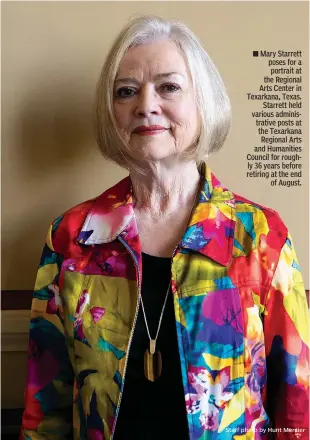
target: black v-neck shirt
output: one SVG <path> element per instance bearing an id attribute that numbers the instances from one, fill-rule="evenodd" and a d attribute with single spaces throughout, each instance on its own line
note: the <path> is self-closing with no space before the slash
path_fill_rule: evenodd
<path id="1" fill-rule="evenodd" d="M 149 341 L 141 305 L 140 306 L 129 355 L 125 379 L 124 390 L 113 440 L 185 440 L 189 439 L 184 393 L 181 375 L 181 371 L 176 332 L 176 326 L 172 293 L 170 288 L 157 341 L 156 347 L 160 350 L 162 357 L 162 376 L 154 382 L 147 381 L 144 374 L 144 354 L 149 345 Z M 142 289 L 141 293 L 148 325 L 151 337 L 155 338 L 161 313 L 171 276 L 171 258 L 157 257 L 142 253 Z"/>

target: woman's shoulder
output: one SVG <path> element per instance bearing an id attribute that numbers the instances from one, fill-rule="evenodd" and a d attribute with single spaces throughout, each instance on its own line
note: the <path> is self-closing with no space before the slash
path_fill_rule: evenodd
<path id="1" fill-rule="evenodd" d="M 273 237 L 272 241 L 276 240 L 281 248 L 288 236 L 288 229 L 280 214 L 274 209 L 255 202 L 237 194 L 234 194 L 236 219 L 236 226 L 243 229 L 248 232 L 249 237 L 255 232 L 255 236 L 268 235 Z"/>
<path id="2" fill-rule="evenodd" d="M 66 254 L 66 250 L 72 247 L 72 243 L 76 242 L 79 233 L 95 201 L 99 197 L 94 197 L 78 204 L 70 208 L 60 215 L 55 218 L 52 222 L 50 227 L 51 241 L 52 247 L 57 253 L 62 254 Z"/>
<path id="3" fill-rule="evenodd" d="M 218 193 L 224 195 L 225 201 L 224 203 L 229 205 L 232 209 L 229 217 L 233 216 L 236 221 L 236 228 L 240 227 L 244 229 L 244 232 L 248 232 L 248 234 L 243 234 L 250 239 L 253 234 L 249 231 L 251 230 L 255 231 L 256 235 L 261 233 L 266 235 L 270 232 L 274 232 L 278 235 L 280 239 L 286 237 L 288 232 L 288 229 L 277 210 L 256 202 L 238 194 L 225 186 L 224 187 L 209 169 L 206 173 L 206 179 L 212 181 L 212 189 L 216 188 Z M 211 201 L 212 199 L 213 191 L 211 194 Z M 228 197 L 230 201 L 226 201 Z"/>
<path id="4" fill-rule="evenodd" d="M 278 211 L 274 209 L 261 204 L 235 193 L 233 193 L 236 209 L 236 213 L 246 212 L 250 213 L 257 214 L 261 213 L 267 217 L 265 218 L 273 218 L 279 222 L 284 224 Z"/>
<path id="5" fill-rule="evenodd" d="M 51 226 L 52 236 L 54 248 L 62 252 L 69 242 L 77 241 L 80 233 L 83 227 L 90 217 L 95 214 L 99 215 L 103 215 L 107 212 L 118 202 L 122 202 L 124 195 L 128 192 L 129 178 L 127 177 L 108 188 L 98 195 L 85 201 L 75 205 L 54 219 Z"/>

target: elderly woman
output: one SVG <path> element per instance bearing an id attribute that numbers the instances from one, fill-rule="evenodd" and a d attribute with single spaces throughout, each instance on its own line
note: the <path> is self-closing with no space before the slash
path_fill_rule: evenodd
<path id="1" fill-rule="evenodd" d="M 26 399 L 21 438 L 32 439 L 153 440 L 265 439 L 275 432 L 278 439 L 308 439 L 308 320 L 306 296 L 292 240 L 286 227 L 276 212 L 234 194 L 220 183 L 204 162 L 205 157 L 222 146 L 230 127 L 230 103 L 219 74 L 195 35 L 182 23 L 146 15 L 131 21 L 119 35 L 109 53 L 101 74 L 96 99 L 96 128 L 98 143 L 104 156 L 129 170 L 129 176 L 99 196 L 71 209 L 52 223 L 43 252 L 33 297 Z"/>

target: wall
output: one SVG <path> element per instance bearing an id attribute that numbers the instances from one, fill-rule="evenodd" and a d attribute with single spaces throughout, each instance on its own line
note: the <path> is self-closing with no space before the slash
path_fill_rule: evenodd
<path id="1" fill-rule="evenodd" d="M 49 223 L 57 216 L 75 204 L 99 194 L 127 174 L 124 170 L 103 160 L 96 149 L 92 132 L 92 105 L 95 86 L 105 55 L 116 34 L 133 14 L 154 13 L 183 20 L 199 37 L 220 71 L 228 90 L 233 106 L 233 127 L 222 151 L 210 158 L 210 165 L 223 183 L 237 193 L 278 211 L 290 230 L 294 240 L 307 288 L 309 288 L 308 257 L 308 169 L 304 167 L 303 187 L 297 188 L 271 188 L 269 183 L 245 178 L 246 166 L 245 157 L 256 142 L 256 131 L 246 93 L 255 91 L 266 69 L 262 61 L 251 57 L 254 49 L 279 50 L 302 50 L 304 54 L 303 95 L 308 97 L 308 2 L 55 2 L 2 2 L 2 189 L 2 290 L 32 290 L 41 250 Z M 303 115 L 305 147 L 303 161 L 308 164 L 308 101 L 305 97 Z M 15 406 L 22 399 L 20 386 L 16 399 L 7 393 L 4 403 Z M 15 355 L 9 360 L 3 358 L 7 376 Z"/>

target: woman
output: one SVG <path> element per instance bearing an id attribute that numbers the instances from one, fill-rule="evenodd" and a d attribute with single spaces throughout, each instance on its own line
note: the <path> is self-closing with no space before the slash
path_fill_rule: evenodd
<path id="1" fill-rule="evenodd" d="M 98 143 L 104 156 L 129 170 L 129 176 L 96 198 L 74 207 L 52 223 L 39 268 L 33 299 L 26 401 L 21 438 L 30 439 L 166 439 L 267 439 L 275 431 L 278 439 L 308 439 L 308 319 L 306 298 L 300 271 L 290 235 L 277 213 L 234 194 L 221 185 L 204 162 L 205 157 L 222 146 L 230 127 L 230 104 L 220 76 L 194 34 L 184 24 L 151 16 L 136 18 L 126 26 L 116 40 L 107 58 L 99 81 L 96 102 L 96 128 Z"/>

